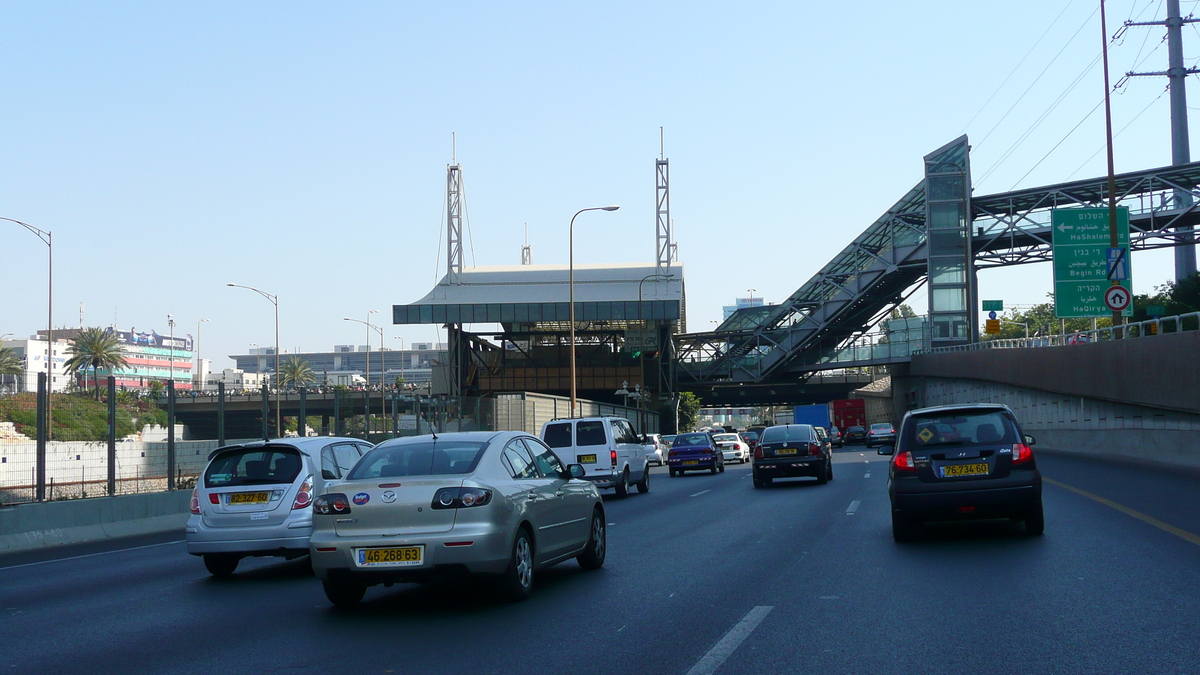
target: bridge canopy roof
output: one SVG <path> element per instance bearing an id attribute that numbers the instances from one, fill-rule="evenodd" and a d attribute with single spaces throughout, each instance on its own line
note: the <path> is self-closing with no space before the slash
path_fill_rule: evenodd
<path id="1" fill-rule="evenodd" d="M 526 323 L 567 321 L 569 316 L 569 270 L 567 265 L 517 265 L 466 268 L 454 284 L 448 274 L 424 297 L 409 305 L 393 305 L 393 324 L 458 323 Z M 661 272 L 653 263 L 575 265 L 574 290 L 577 320 L 595 321 L 612 320 L 677 320 L 682 318 L 684 290 L 683 266 L 676 262 Z"/>

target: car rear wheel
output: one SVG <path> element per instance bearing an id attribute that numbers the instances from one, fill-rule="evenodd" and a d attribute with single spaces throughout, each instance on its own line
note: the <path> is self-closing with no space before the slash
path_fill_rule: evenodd
<path id="1" fill-rule="evenodd" d="M 828 481 L 828 462 L 826 462 L 826 467 L 819 468 L 817 477 L 816 475 L 817 484 L 826 484 Z"/>
<path id="2" fill-rule="evenodd" d="M 331 580 L 322 581 L 324 591 L 329 601 L 334 605 L 340 607 L 352 606 L 360 602 L 364 596 L 366 589 L 365 585 L 347 581 Z"/>
<path id="3" fill-rule="evenodd" d="M 215 553 L 203 554 L 203 561 L 206 568 L 213 576 L 221 578 L 231 576 L 236 569 L 240 561 L 240 557 L 235 554 Z"/>
<path id="4" fill-rule="evenodd" d="M 676 477 L 680 473 L 674 468 L 670 468 L 669 466 L 669 477 Z"/>
<path id="5" fill-rule="evenodd" d="M 826 474 L 827 476 L 827 480 L 832 480 L 834 476 L 833 475 L 832 463 L 831 460 L 827 460 L 826 467 L 827 465 L 827 470 Z"/>
<path id="6" fill-rule="evenodd" d="M 615 486 L 615 493 L 617 498 L 624 498 L 628 495 L 629 489 L 629 478 L 628 467 L 622 472 L 622 476 Z"/>
<path id="7" fill-rule="evenodd" d="M 605 562 L 606 552 L 606 531 L 604 517 L 598 509 L 593 512 L 589 538 L 585 550 L 575 559 L 584 570 L 595 570 L 601 568 Z"/>
<path id="8" fill-rule="evenodd" d="M 892 516 L 892 530 L 894 542 L 905 542 L 912 541 L 916 536 L 920 529 L 920 525 L 901 515 L 893 511 Z"/>
<path id="9" fill-rule="evenodd" d="M 710 473 L 714 475 L 718 473 L 718 465 L 716 460 L 715 459 L 710 469 Z"/>
<path id="10" fill-rule="evenodd" d="M 1042 535 L 1044 532 L 1044 513 L 1042 505 L 1039 504 L 1034 511 L 1027 515 L 1024 520 L 1026 533 L 1032 536 Z"/>
<path id="11" fill-rule="evenodd" d="M 644 471 L 642 478 L 636 485 L 639 493 L 647 493 L 650 488 L 650 473 L 648 465 Z"/>
<path id="12" fill-rule="evenodd" d="M 509 601 L 519 601 L 527 599 L 532 592 L 534 559 L 533 548 L 528 532 L 523 528 L 518 530 L 513 546 L 508 568 L 497 583 L 497 590 L 502 598 Z"/>

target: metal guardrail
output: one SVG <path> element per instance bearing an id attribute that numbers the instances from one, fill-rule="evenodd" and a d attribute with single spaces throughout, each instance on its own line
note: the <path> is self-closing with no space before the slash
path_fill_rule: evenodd
<path id="1" fill-rule="evenodd" d="M 1200 311 L 1167 317 L 1162 317 L 1145 321 L 1076 332 L 1064 335 L 1054 335 L 1038 337 L 988 340 L 971 344 L 916 350 L 913 355 L 939 353 L 974 351 L 989 349 L 1006 349 L 1048 347 L 1083 344 L 1121 339 L 1146 338 L 1172 333 L 1196 330 L 1200 330 Z"/>

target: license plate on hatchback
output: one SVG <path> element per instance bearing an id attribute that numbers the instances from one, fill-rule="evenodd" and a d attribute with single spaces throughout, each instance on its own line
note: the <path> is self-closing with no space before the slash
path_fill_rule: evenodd
<path id="1" fill-rule="evenodd" d="M 942 466 L 940 469 L 942 477 L 952 477 L 969 476 L 988 475 L 990 466 L 986 463 L 975 463 L 973 464 L 962 464 Z"/>
<path id="2" fill-rule="evenodd" d="M 368 548 L 360 548 L 355 550 L 357 567 L 389 567 L 418 566 L 423 563 L 423 546 L 412 546 L 408 547 Z"/>
<path id="3" fill-rule="evenodd" d="M 583 464 L 593 464 L 597 463 L 597 454 L 582 454 L 577 456 L 578 463 Z"/>
<path id="4" fill-rule="evenodd" d="M 229 497 L 229 504 L 234 505 L 245 505 L 264 504 L 269 501 L 270 492 L 243 492 L 241 493 L 231 493 Z"/>
<path id="5" fill-rule="evenodd" d="M 797 448 L 780 448 L 776 450 L 776 455 L 793 455 L 797 454 Z"/>

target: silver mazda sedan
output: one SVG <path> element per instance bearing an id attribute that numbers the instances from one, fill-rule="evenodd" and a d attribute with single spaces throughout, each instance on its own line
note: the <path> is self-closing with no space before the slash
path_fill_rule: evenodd
<path id="1" fill-rule="evenodd" d="M 388 440 L 366 454 L 342 482 L 331 483 L 313 503 L 314 527 L 309 547 L 314 571 L 322 581 L 326 595 L 334 605 L 352 605 L 361 600 L 368 585 L 421 581 L 470 574 L 492 576 L 502 597 L 516 601 L 529 597 L 535 571 L 574 557 L 584 569 L 598 569 L 605 563 L 606 527 L 603 503 L 594 485 L 582 479 L 582 465 L 564 466 L 554 452 L 537 438 L 524 432 L 492 431 L 419 436 Z"/>

